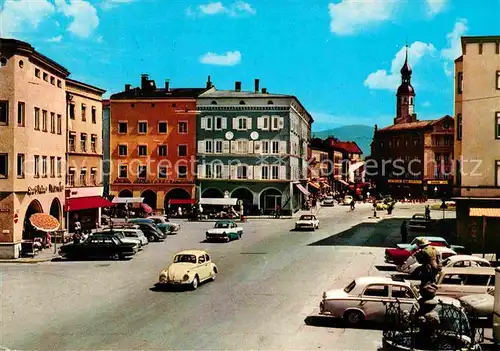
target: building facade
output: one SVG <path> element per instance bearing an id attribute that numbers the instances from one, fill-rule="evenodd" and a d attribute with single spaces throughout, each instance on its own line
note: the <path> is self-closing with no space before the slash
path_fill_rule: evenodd
<path id="1" fill-rule="evenodd" d="M 196 148 L 196 119 L 197 115 L 196 98 L 209 88 L 179 88 L 171 89 L 168 80 L 163 88 L 157 88 L 154 80 L 150 80 L 148 75 L 142 75 L 140 87 L 134 88 L 127 84 L 124 91 L 110 96 L 110 148 L 111 168 L 110 185 L 111 195 L 122 197 L 143 197 L 145 203 L 158 213 L 166 211 L 170 204 L 192 204 L 195 198 Z"/>
<path id="2" fill-rule="evenodd" d="M 100 218 L 100 208 L 111 204 L 102 200 L 103 190 L 102 173 L 103 163 L 103 147 L 102 132 L 103 128 L 102 99 L 105 90 L 77 81 L 68 78 L 66 82 L 67 102 L 67 144 L 66 167 L 66 209 L 70 232 L 76 219 L 81 223 L 82 229 L 94 229 Z"/>
<path id="3" fill-rule="evenodd" d="M 498 229 L 500 222 L 500 147 L 500 36 L 482 36 L 480 37 L 461 37 L 462 56 L 455 61 L 455 112 L 456 120 L 455 147 L 456 157 L 455 170 L 456 174 L 455 187 L 458 235 L 462 242 L 473 250 L 499 247 Z"/>
<path id="4" fill-rule="evenodd" d="M 241 82 L 235 82 L 235 90 L 211 90 L 199 95 L 197 104 L 199 112 L 197 134 L 197 148 L 199 191 L 199 198 L 218 198 L 227 196 L 241 200 L 247 213 L 272 212 L 278 207 L 287 212 L 293 212 L 299 209 L 308 195 L 307 186 L 308 164 L 308 150 L 312 118 L 295 96 L 268 93 L 266 88 L 259 90 L 259 81 L 255 80 L 254 91 L 246 92 L 241 90 Z"/>
<path id="5" fill-rule="evenodd" d="M 331 188 L 329 184 L 330 169 L 334 170 L 333 169 L 333 164 L 329 160 L 329 153 L 327 149 L 320 146 L 313 146 L 311 140 L 311 145 L 310 149 L 311 153 L 311 158 L 309 161 L 309 190 L 316 194 L 326 194 L 330 192 Z"/>
<path id="6" fill-rule="evenodd" d="M 37 51 L 27 43 L 11 39 L 0 39 L 0 218 L 0 258 L 18 258 L 22 239 L 29 240 L 38 235 L 28 220 L 33 213 L 49 213 L 63 223 L 63 207 L 65 199 L 64 185 L 65 173 L 64 164 L 66 149 L 66 96 L 65 87 L 68 70 Z"/>

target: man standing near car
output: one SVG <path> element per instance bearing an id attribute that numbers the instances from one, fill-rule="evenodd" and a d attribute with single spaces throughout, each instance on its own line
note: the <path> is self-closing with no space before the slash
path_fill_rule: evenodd
<path id="1" fill-rule="evenodd" d="M 437 276 L 441 269 L 439 255 L 435 247 L 431 246 L 429 241 L 425 239 L 420 238 L 417 240 L 417 244 L 420 250 L 416 254 L 417 261 L 421 264 L 420 279 L 421 277 L 421 288 L 429 284 L 435 284 Z"/>
<path id="2" fill-rule="evenodd" d="M 401 231 L 402 241 L 403 243 L 407 243 L 408 231 L 407 225 L 407 221 L 405 219 L 402 223 L 401 227 Z"/>

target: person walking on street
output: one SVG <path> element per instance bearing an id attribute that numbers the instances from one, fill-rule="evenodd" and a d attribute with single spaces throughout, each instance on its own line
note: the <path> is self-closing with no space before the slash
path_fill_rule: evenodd
<path id="1" fill-rule="evenodd" d="M 350 208 L 352 212 L 353 211 L 355 210 L 355 201 L 353 198 L 350 204 Z"/>
<path id="2" fill-rule="evenodd" d="M 425 210 L 425 216 L 426 220 L 430 220 L 430 206 L 428 205 L 426 205 Z"/>
<path id="3" fill-rule="evenodd" d="M 280 218 L 280 211 L 281 209 L 279 205 L 276 206 L 275 214 L 275 218 L 278 219 Z"/>
<path id="4" fill-rule="evenodd" d="M 405 219 L 402 223 L 401 227 L 401 231 L 402 241 L 403 243 L 407 243 L 408 231 L 407 225 L 407 221 Z"/>

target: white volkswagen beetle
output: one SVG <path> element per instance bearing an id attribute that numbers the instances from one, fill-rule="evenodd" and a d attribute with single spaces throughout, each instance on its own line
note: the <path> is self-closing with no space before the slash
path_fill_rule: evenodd
<path id="1" fill-rule="evenodd" d="M 319 220 L 313 215 L 301 215 L 301 216 L 297 222 L 296 220 L 295 226 L 295 230 L 303 230 L 301 229 L 312 230 L 319 229 Z"/>
<path id="2" fill-rule="evenodd" d="M 216 265 L 212 262 L 208 252 L 201 250 L 186 250 L 178 253 L 174 256 L 173 263 L 167 268 L 161 271 L 159 275 L 159 281 L 157 285 L 183 285 L 191 287 L 192 290 L 196 290 L 200 283 L 209 280 L 214 280 L 218 272 Z"/>

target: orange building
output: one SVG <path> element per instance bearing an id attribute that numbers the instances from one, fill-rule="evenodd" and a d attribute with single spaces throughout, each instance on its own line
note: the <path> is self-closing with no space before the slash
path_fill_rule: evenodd
<path id="1" fill-rule="evenodd" d="M 163 212 L 170 205 L 189 205 L 195 202 L 196 138 L 196 99 L 199 94 L 206 92 L 208 88 L 181 88 L 171 89 L 167 80 L 164 87 L 157 88 L 155 82 L 146 75 L 142 75 L 141 87 L 133 88 L 129 84 L 125 85 L 125 91 L 112 95 L 110 99 L 111 110 L 110 117 L 110 144 L 111 174 L 110 179 L 111 195 L 122 197 L 143 197 L 145 203 L 158 213 Z"/>

